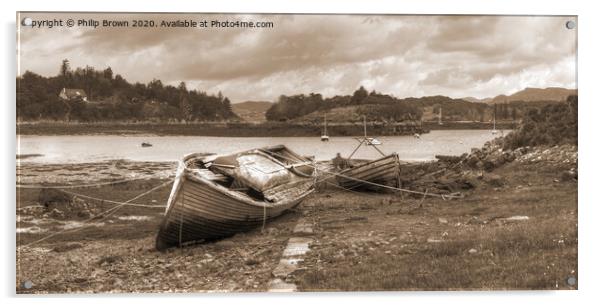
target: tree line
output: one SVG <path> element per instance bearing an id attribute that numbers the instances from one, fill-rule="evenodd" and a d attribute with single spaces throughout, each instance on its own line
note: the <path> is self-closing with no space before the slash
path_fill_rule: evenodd
<path id="1" fill-rule="evenodd" d="M 365 116 L 369 120 L 388 120 L 392 121 L 419 120 L 422 116 L 422 110 L 414 105 L 408 104 L 392 96 L 374 92 L 369 92 L 362 86 L 351 95 L 323 98 L 321 94 L 311 93 L 308 95 L 302 94 L 289 96 L 281 95 L 276 103 L 275 103 L 266 111 L 266 119 L 270 121 L 286 121 L 298 118 L 317 111 L 324 111 L 339 107 L 358 106 L 356 110 L 361 116 Z"/>
<path id="2" fill-rule="evenodd" d="M 128 121 L 213 121 L 232 120 L 237 118 L 232 109 L 230 100 L 220 93 L 212 95 L 196 90 L 188 90 L 185 83 L 181 82 L 179 86 L 165 85 L 160 80 L 154 79 L 147 84 L 137 82 L 132 84 L 118 74 L 114 74 L 110 66 L 103 70 L 98 70 L 90 66 L 71 69 L 69 61 L 65 59 L 60 66 L 58 76 L 46 77 L 27 71 L 17 78 L 17 120 L 50 120 L 96 122 L 113 120 Z M 63 88 L 84 90 L 87 96 L 87 102 L 80 98 L 67 100 L 59 98 L 59 94 Z"/>
<path id="3" fill-rule="evenodd" d="M 578 138 L 578 96 L 574 95 L 568 97 L 564 103 L 547 104 L 540 108 L 531 108 L 525 114 L 519 127 L 505 138 L 504 147 L 507 149 L 514 149 L 525 146 L 568 144 L 577 144 Z"/>
<path id="4" fill-rule="evenodd" d="M 501 104 L 491 104 L 476 102 L 471 102 L 461 99 L 456 99 L 440 95 L 434 96 L 399 98 L 389 95 L 378 93 L 374 91 L 369 92 L 362 86 L 350 95 L 323 98 L 319 93 L 302 94 L 287 96 L 282 94 L 276 103 L 271 106 L 266 113 L 266 119 L 270 121 L 285 121 L 294 120 L 315 112 L 321 112 L 340 107 L 356 106 L 355 111 L 358 115 L 363 116 L 372 121 L 389 121 L 422 120 L 426 111 L 432 112 L 433 118 L 425 120 L 437 120 L 440 110 L 443 121 L 469 121 L 488 122 L 495 118 L 501 121 L 518 121 L 531 109 L 540 109 L 546 105 L 559 103 L 554 101 L 515 101 Z"/>

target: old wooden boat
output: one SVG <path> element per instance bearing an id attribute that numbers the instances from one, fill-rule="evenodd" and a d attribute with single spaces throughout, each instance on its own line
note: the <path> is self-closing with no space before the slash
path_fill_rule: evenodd
<path id="1" fill-rule="evenodd" d="M 359 163 L 354 166 L 352 162 L 347 169 L 340 171 L 336 177 L 338 184 L 342 187 L 350 189 L 373 189 L 374 187 L 378 188 L 378 185 L 397 186 L 400 169 L 400 162 L 397 154 L 392 154 L 375 160 Z"/>
<path id="2" fill-rule="evenodd" d="M 156 239 L 156 249 L 161 250 L 171 247 L 225 237 L 255 228 L 280 215 L 286 210 L 297 205 L 314 190 L 314 168 L 311 159 L 297 154 L 283 145 L 245 151 L 237 154 L 214 157 L 198 154 L 187 155 L 180 161 L 172 191 L 168 200 L 166 211 Z"/>

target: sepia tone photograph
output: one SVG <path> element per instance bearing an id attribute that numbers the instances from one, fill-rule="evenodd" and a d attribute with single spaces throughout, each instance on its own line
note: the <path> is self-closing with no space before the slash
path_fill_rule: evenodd
<path id="1" fill-rule="evenodd" d="M 558 290 L 578 290 L 578 161 L 577 15 L 406 15 L 17 12 L 16 142 L 16 265 L 15 288 L 16 294 L 303 292 Z"/>

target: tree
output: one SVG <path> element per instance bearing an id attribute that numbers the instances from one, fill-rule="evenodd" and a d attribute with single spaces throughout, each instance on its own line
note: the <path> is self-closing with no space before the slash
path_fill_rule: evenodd
<path id="1" fill-rule="evenodd" d="M 60 69 L 60 76 L 64 77 L 62 78 L 67 78 L 70 72 L 70 64 L 68 59 L 64 59 L 62 62 Z"/>
<path id="2" fill-rule="evenodd" d="M 230 100 L 226 97 L 225 99 L 224 97 L 223 103 L 222 101 L 224 112 L 225 118 L 228 118 L 232 116 L 233 114 L 232 108 Z"/>
<path id="3" fill-rule="evenodd" d="M 43 77 L 34 73 L 27 71 L 17 78 L 17 119 L 22 120 L 40 120 L 45 119 L 70 121 L 71 120 L 93 121 L 100 120 L 135 120 L 144 118 L 143 114 L 149 114 L 156 119 L 167 120 L 200 118 L 212 120 L 236 116 L 232 113 L 230 102 L 221 92 L 217 95 L 209 95 L 205 92 L 194 90 L 188 90 L 183 82 L 177 87 L 169 85 L 165 86 L 160 80 L 154 79 L 146 85 L 141 83 L 128 83 L 120 74 L 114 74 L 111 67 L 100 70 L 88 66 L 71 69 L 69 62 L 66 58 L 61 64 L 57 75 L 53 77 Z M 88 103 L 84 101 L 71 99 L 59 99 L 58 94 L 64 87 L 82 89 L 87 93 L 89 99 L 93 99 L 99 103 Z"/>
<path id="4" fill-rule="evenodd" d="M 103 72 L 103 77 L 108 80 L 112 80 L 113 78 L 113 72 L 111 68 L 112 67 L 107 67 Z"/>
<path id="5" fill-rule="evenodd" d="M 354 92 L 352 97 L 351 99 L 351 103 L 352 105 L 356 105 L 361 104 L 361 103 L 368 95 L 368 93 L 366 89 L 362 86 L 360 86 L 360 88 Z"/>
<path id="6" fill-rule="evenodd" d="M 191 118 L 192 110 L 188 97 L 188 91 L 187 91 L 185 82 L 180 82 L 179 87 L 178 85 L 179 97 L 179 105 L 182 117 L 186 120 L 190 120 Z"/>

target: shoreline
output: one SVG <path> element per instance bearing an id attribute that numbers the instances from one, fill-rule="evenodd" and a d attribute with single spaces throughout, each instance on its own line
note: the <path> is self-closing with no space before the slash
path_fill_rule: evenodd
<path id="1" fill-rule="evenodd" d="M 36 122 L 38 123 L 18 123 L 16 127 L 17 135 L 35 135 L 39 136 L 62 135 L 146 135 L 169 136 L 202 136 L 225 137 L 308 137 L 321 135 L 323 126 L 319 124 L 284 123 L 278 122 L 256 123 L 156 123 L 115 123 L 111 122 L 99 123 Z M 491 129 L 491 124 L 476 122 L 447 122 L 440 126 L 435 122 L 423 122 L 422 124 L 408 123 L 401 123 L 390 125 L 380 123 L 368 124 L 369 134 L 383 136 L 404 136 L 427 133 L 431 130 L 484 130 Z M 359 123 L 348 123 L 344 124 L 328 124 L 328 133 L 330 137 L 349 136 L 363 136 L 363 125 Z M 513 124 L 507 123 L 499 123 L 497 129 L 513 129 Z"/>

